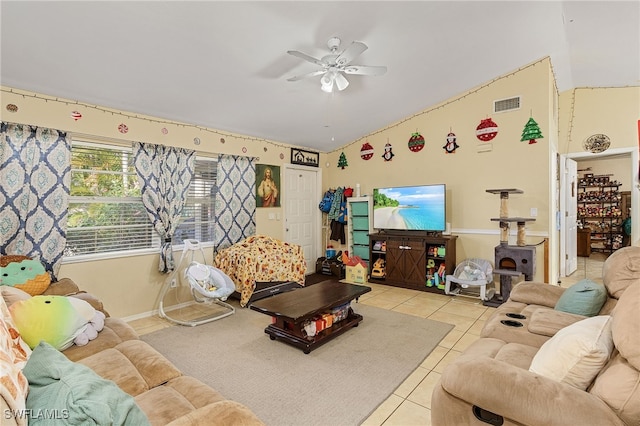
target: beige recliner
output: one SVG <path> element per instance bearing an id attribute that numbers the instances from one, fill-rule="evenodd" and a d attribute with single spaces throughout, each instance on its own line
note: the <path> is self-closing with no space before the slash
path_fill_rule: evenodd
<path id="1" fill-rule="evenodd" d="M 530 284 L 510 293 L 520 301 L 508 300 L 503 306 L 513 309 L 518 307 L 527 318 L 523 327 L 506 327 L 498 332 L 492 326 L 495 319 L 505 318 L 509 310 L 498 308 L 487 323 L 482 337 L 473 343 L 454 361 L 446 367 L 432 393 L 431 416 L 432 425 L 572 425 L 640 425 L 640 247 L 627 247 L 612 254 L 604 264 L 603 275 L 609 296 L 599 315 L 582 321 L 585 317 L 575 316 L 573 323 L 559 311 L 558 316 L 565 325 L 554 339 L 551 324 L 552 312 L 546 312 L 550 328 L 540 335 L 535 327 L 536 311 L 533 305 L 545 310 L 552 309 L 563 290 L 546 284 Z M 530 371 L 532 363 L 537 366 L 552 343 L 560 341 L 558 337 L 568 335 L 579 325 L 594 319 L 602 319 L 610 315 L 607 327 L 600 335 L 608 335 L 613 349 L 585 388 L 577 387 L 568 380 Z M 561 357 L 562 349 L 546 359 L 552 360 L 556 353 Z M 523 302 L 525 293 L 528 297 L 530 303 Z"/>
<path id="2" fill-rule="evenodd" d="M 498 307 L 495 312 L 487 321 L 481 332 L 481 337 L 491 337 L 514 343 L 519 343 L 539 347 L 559 330 L 584 318 L 583 316 L 556 310 L 554 308 L 566 288 L 536 282 L 524 281 L 514 286 L 507 301 Z M 607 299 L 597 315 L 606 315 L 610 313 L 623 293 L 630 284 L 640 279 L 640 247 L 631 246 L 616 251 L 608 257 L 603 266 L 602 281 L 607 291 Z M 504 323 L 511 324 L 517 326 L 509 326 Z"/>

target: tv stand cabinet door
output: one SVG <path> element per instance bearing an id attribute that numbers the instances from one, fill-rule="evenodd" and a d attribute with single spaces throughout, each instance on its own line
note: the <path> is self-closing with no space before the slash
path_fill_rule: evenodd
<path id="1" fill-rule="evenodd" d="M 404 279 L 406 283 L 417 288 L 425 287 L 426 274 L 426 247 L 423 239 L 409 239 L 404 241 L 404 262 L 403 266 L 404 274 Z"/>
<path id="2" fill-rule="evenodd" d="M 386 281 L 400 282 L 404 280 L 404 273 L 403 269 L 404 257 L 404 251 L 402 241 L 402 239 L 389 238 L 386 242 L 386 260 L 385 264 L 386 274 Z"/>
<path id="3" fill-rule="evenodd" d="M 413 238 L 394 239 L 390 238 L 387 242 L 387 280 L 404 284 L 408 287 L 419 288 L 423 287 L 425 283 L 426 259 L 426 247 L 423 239 Z"/>

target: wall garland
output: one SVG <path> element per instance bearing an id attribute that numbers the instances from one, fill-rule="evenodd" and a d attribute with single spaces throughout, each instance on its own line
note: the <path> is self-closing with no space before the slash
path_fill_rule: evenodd
<path id="1" fill-rule="evenodd" d="M 64 99 L 37 94 L 25 93 L 12 88 L 6 89 L 2 87 L 1 92 L 9 93 L 20 96 L 24 99 L 29 98 L 33 98 L 50 102 L 60 103 L 69 106 L 76 105 L 96 110 L 106 114 L 110 114 L 113 116 L 119 116 L 130 119 L 135 119 L 157 124 L 166 125 L 171 125 L 184 128 L 192 128 L 204 132 L 220 136 L 220 142 L 225 144 L 225 138 L 235 138 L 239 140 L 247 142 L 251 141 L 256 142 L 261 142 L 279 148 L 289 149 L 293 146 L 261 138 L 234 134 L 212 129 L 202 126 L 177 122 L 169 120 L 156 119 L 136 114 L 131 114 L 94 105 L 78 101 Z"/>
<path id="2" fill-rule="evenodd" d="M 517 69 L 509 73 L 493 79 L 464 94 L 446 101 L 439 105 L 419 112 L 405 118 L 400 121 L 364 136 L 338 149 L 331 151 L 330 153 L 336 152 L 344 149 L 354 144 L 359 143 L 375 135 L 380 134 L 389 130 L 400 126 L 405 123 L 414 119 L 438 110 L 466 98 L 471 95 L 475 94 L 490 86 L 496 82 L 510 77 L 526 69 L 536 66 L 550 58 L 547 56 L 537 61 Z M 557 96 L 558 92 L 557 87 L 553 86 Z M 555 73 L 553 70 L 553 65 L 551 68 L 555 81 Z"/>

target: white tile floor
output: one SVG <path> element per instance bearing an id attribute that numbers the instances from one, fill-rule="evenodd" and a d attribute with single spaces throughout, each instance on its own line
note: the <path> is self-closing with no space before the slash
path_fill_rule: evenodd
<path id="1" fill-rule="evenodd" d="M 367 426 L 392 426 L 396 425 L 409 426 L 415 425 L 426 426 L 431 424 L 430 415 L 431 393 L 444 368 L 474 341 L 479 338 L 480 332 L 487 318 L 491 315 L 493 308 L 483 306 L 479 299 L 459 296 L 454 297 L 376 284 L 368 284 L 373 290 L 360 298 L 360 303 L 448 323 L 455 326 L 426 359 L 377 409 L 363 424 Z M 561 286 L 567 287 L 584 278 L 588 278 L 601 283 L 602 264 L 607 256 L 595 252 L 590 258 L 578 257 L 578 270 L 570 276 L 562 279 Z M 150 317 L 130 322 L 139 334 L 149 333 L 158 329 L 171 326 L 171 324 L 157 317 Z"/>

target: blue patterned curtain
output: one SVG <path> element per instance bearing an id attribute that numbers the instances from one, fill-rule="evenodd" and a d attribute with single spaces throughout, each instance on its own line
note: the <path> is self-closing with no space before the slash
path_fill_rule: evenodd
<path id="1" fill-rule="evenodd" d="M 218 190 L 215 203 L 216 224 L 214 230 L 216 250 L 228 247 L 256 233 L 255 213 L 256 209 L 255 190 L 255 163 L 253 158 L 229 155 L 220 155 L 218 160 L 217 173 L 217 184 Z"/>
<path id="2" fill-rule="evenodd" d="M 66 229 L 71 177 L 71 140 L 65 132 L 26 125 L 2 122 L 0 128 L 0 254 L 17 254 L 39 259 L 55 281 L 63 255 L 66 242 Z"/>
<path id="3" fill-rule="evenodd" d="M 181 213 L 185 203 L 188 189 L 194 173 L 195 151 L 160 145 L 141 143 L 133 143 L 134 165 L 141 186 L 142 200 L 152 224 L 163 240 L 160 253 L 159 272 L 167 273 L 175 269 L 175 264 L 172 252 L 172 237 L 179 223 Z"/>

